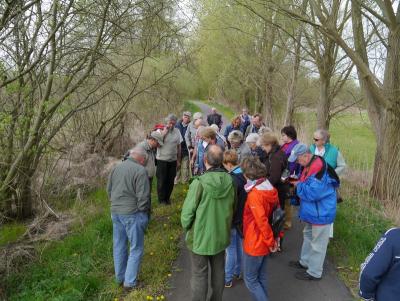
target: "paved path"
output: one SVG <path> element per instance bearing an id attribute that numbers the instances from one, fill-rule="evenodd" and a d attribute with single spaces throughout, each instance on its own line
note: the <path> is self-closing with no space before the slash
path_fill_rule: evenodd
<path id="1" fill-rule="evenodd" d="M 295 270 L 287 265 L 289 261 L 298 259 L 299 254 L 302 242 L 302 231 L 303 225 L 294 216 L 293 225 L 293 229 L 286 233 L 283 252 L 270 257 L 268 267 L 268 282 L 270 298 L 271 301 L 347 301 L 354 300 L 346 287 L 338 278 L 333 265 L 329 261 L 325 263 L 323 280 L 315 282 L 309 282 L 297 280 L 294 276 Z M 171 289 L 167 294 L 167 300 L 174 301 L 190 301 L 191 296 L 190 287 L 191 270 L 190 255 L 182 239 L 181 246 L 181 253 L 176 263 L 171 282 Z M 233 287 L 224 289 L 223 301 L 251 301 L 250 297 L 243 281 L 235 281 Z M 208 106 L 200 102 L 195 103 L 200 107 L 208 114 L 210 110 Z"/>
<path id="2" fill-rule="evenodd" d="M 198 101 L 191 101 L 195 104 L 202 110 L 204 120 L 207 121 L 207 114 L 208 116 L 211 112 L 211 107 L 207 105 L 202 102 Z M 225 128 L 230 122 L 226 117 L 222 115 L 222 119 L 223 123 L 221 131 L 221 133 L 224 133 Z M 217 112 L 220 113 L 221 115 L 221 112 Z"/>

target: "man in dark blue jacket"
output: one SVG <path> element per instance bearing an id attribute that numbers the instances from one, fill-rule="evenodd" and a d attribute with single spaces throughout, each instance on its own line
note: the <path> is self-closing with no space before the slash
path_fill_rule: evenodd
<path id="1" fill-rule="evenodd" d="M 361 266 L 360 281 L 360 295 L 364 300 L 373 301 L 396 301 L 400 300 L 400 228 L 392 228 L 385 233 Z"/>

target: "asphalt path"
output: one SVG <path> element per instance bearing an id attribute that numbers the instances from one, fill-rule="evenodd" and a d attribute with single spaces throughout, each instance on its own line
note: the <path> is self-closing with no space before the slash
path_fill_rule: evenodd
<path id="1" fill-rule="evenodd" d="M 293 276 L 297 270 L 288 266 L 289 260 L 298 260 L 302 242 L 302 230 L 304 225 L 299 220 L 296 213 L 294 211 L 293 224 L 293 228 L 285 234 L 282 252 L 274 254 L 269 257 L 268 268 L 268 288 L 270 301 L 344 301 L 355 300 L 351 295 L 349 291 L 342 281 L 338 277 L 337 272 L 333 264 L 327 259 L 325 262 L 323 278 L 319 281 L 304 281 L 298 280 Z M 175 301 L 190 301 L 191 297 L 190 284 L 191 272 L 190 251 L 186 248 L 183 238 L 181 244 L 181 252 L 177 260 L 174 265 L 173 274 L 170 284 L 171 288 L 166 295 L 168 300 Z M 223 301 L 251 301 L 251 298 L 245 285 L 243 280 L 238 280 L 233 283 L 233 288 L 224 288 Z M 204 116 L 210 113 L 210 107 L 203 103 L 199 102 L 195 102 L 203 111 Z M 226 126 L 226 119 L 224 119 L 224 125 Z"/>

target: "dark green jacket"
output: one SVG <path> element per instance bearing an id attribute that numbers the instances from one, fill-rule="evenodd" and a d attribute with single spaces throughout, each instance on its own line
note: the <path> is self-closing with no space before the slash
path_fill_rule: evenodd
<path id="1" fill-rule="evenodd" d="M 118 214 L 132 214 L 138 212 L 149 212 L 151 207 L 150 198 L 150 187 L 146 169 L 131 158 L 129 158 L 122 162 L 115 167 L 111 173 L 108 180 L 107 191 L 111 204 L 111 212 Z"/>
<path id="2" fill-rule="evenodd" d="M 221 170 L 210 170 L 200 176 L 195 178 L 191 184 L 182 209 L 181 218 L 181 222 L 183 227 L 186 232 L 186 240 L 188 248 L 198 255 L 215 255 L 223 251 L 230 244 L 230 232 L 235 202 L 235 188 L 231 177 L 228 173 Z"/>

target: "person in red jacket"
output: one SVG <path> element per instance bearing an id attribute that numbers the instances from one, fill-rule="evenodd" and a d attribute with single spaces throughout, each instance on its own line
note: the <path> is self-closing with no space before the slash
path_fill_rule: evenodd
<path id="1" fill-rule="evenodd" d="M 244 160 L 241 166 L 245 177 L 248 181 L 245 187 L 248 194 L 243 214 L 243 229 L 244 239 L 243 244 L 244 254 L 243 259 L 245 283 L 255 301 L 268 301 L 267 282 L 267 261 L 269 253 L 277 251 L 278 244 L 273 235 L 268 219 L 272 212 L 274 207 L 279 204 L 278 193 L 277 191 L 266 178 L 267 173 L 265 165 L 256 157 L 249 157 Z"/>

